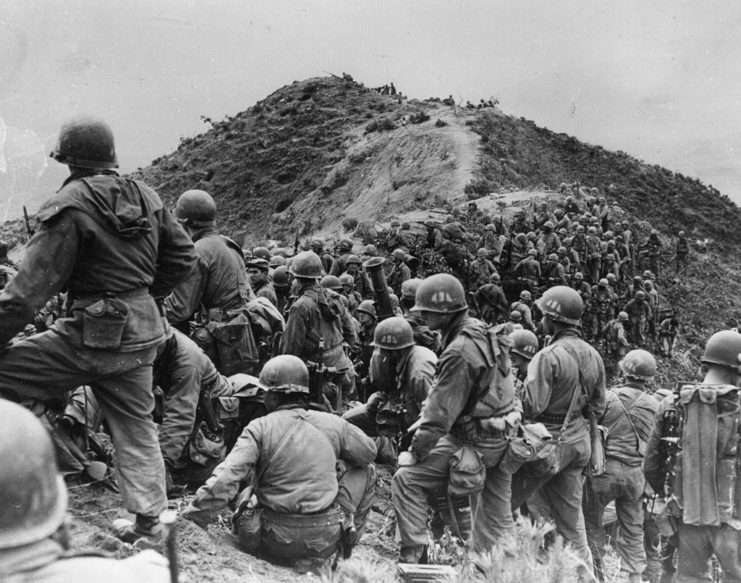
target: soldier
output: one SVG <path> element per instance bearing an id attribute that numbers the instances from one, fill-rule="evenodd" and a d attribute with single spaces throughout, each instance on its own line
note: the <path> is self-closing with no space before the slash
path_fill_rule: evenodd
<path id="1" fill-rule="evenodd" d="M 741 581 L 741 510 L 737 502 L 741 497 L 741 484 L 736 472 L 739 457 L 739 392 L 741 352 L 741 334 L 727 330 L 718 332 L 708 339 L 701 362 L 708 368 L 702 383 L 685 384 L 661 402 L 651 432 L 644 464 L 644 473 L 653 490 L 668 500 L 667 510 L 678 542 L 676 581 L 711 581 L 708 562 L 714 554 L 719 563 L 726 581 Z"/>
<path id="2" fill-rule="evenodd" d="M 688 264 L 689 248 L 689 243 L 684 231 L 679 230 L 675 249 L 676 259 L 676 270 L 678 274 Z"/>
<path id="3" fill-rule="evenodd" d="M 546 254 L 556 253 L 561 245 L 560 239 L 554 231 L 554 223 L 548 219 L 543 226 L 543 232 L 542 236 L 545 247 L 544 252 Z"/>
<path id="4" fill-rule="evenodd" d="M 195 342 L 177 330 L 172 329 L 169 337 L 159 348 L 153 367 L 153 382 L 162 392 L 164 398 L 162 420 L 159 429 L 159 441 L 168 476 L 168 490 L 194 482 L 202 483 L 226 454 L 226 447 L 211 400 L 231 394 L 231 386 L 227 378 L 219 374 L 211 361 Z M 198 414 L 199 407 L 208 410 Z M 200 426 L 205 421 L 205 427 Z"/>
<path id="5" fill-rule="evenodd" d="M 272 284 L 276 294 L 277 303 L 276 305 L 281 314 L 285 314 L 288 298 L 290 291 L 290 287 L 288 269 L 286 266 L 279 266 L 274 270 L 273 275 Z"/>
<path id="6" fill-rule="evenodd" d="M 604 343 L 604 348 L 607 362 L 606 365 L 609 375 L 613 373 L 615 364 L 626 354 L 629 344 L 626 335 L 625 327 L 629 318 L 627 312 L 621 311 L 616 318 L 610 320 L 604 325 L 600 331 L 600 336 Z"/>
<path id="7" fill-rule="evenodd" d="M 375 490 L 375 470 L 372 462 L 376 454 L 375 444 L 357 428 L 335 415 L 313 410 L 309 407 L 309 373 L 304 363 L 294 355 L 280 355 L 267 362 L 260 375 L 260 385 L 265 391 L 265 403 L 269 415 L 255 419 L 245 428 L 233 450 L 200 489 L 181 516 L 205 528 L 239 494 L 236 513 L 233 518 L 233 530 L 242 549 L 251 553 L 261 551 L 276 561 L 292 563 L 297 566 L 326 559 L 338 549 L 338 542 L 343 539 L 351 545 L 361 537 Z M 242 484 L 248 485 L 240 492 Z"/>
<path id="8" fill-rule="evenodd" d="M 393 251 L 404 246 L 405 242 L 401 234 L 400 229 L 401 223 L 397 220 L 391 220 L 390 227 L 385 239 L 385 246 L 388 253 L 393 253 Z"/>
<path id="9" fill-rule="evenodd" d="M 506 297 L 500 285 L 500 278 L 498 274 L 493 274 L 489 283 L 482 286 L 473 294 L 480 311 L 480 318 L 487 323 L 492 324 L 496 324 L 504 322 L 509 311 L 509 308 Z"/>
<path id="10" fill-rule="evenodd" d="M 334 260 L 331 268 L 328 274 L 339 277 L 343 273 L 347 271 L 347 263 L 349 258 L 354 256 L 352 255 L 353 242 L 348 239 L 342 239 L 338 245 L 339 257 Z"/>
<path id="11" fill-rule="evenodd" d="M 268 273 L 269 265 L 267 261 L 261 258 L 254 258 L 246 263 L 247 271 L 251 286 L 256 297 L 263 297 L 270 301 L 273 305 L 277 306 L 277 297 L 275 289 L 268 278 Z"/>
<path id="12" fill-rule="evenodd" d="M 572 546 L 575 552 L 586 564 L 591 565 L 591 557 L 587 542 L 581 505 L 582 497 L 583 473 L 590 460 L 590 435 L 588 422 L 582 415 L 582 410 L 588 407 L 596 417 L 601 417 L 605 406 L 605 375 L 602 360 L 598 352 L 581 338 L 578 327 L 584 306 L 578 293 L 570 288 L 559 286 L 547 290 L 537 303 L 543 315 L 542 324 L 546 333 L 553 336 L 550 345 L 536 354 L 529 366 L 522 402 L 525 417 L 543 423 L 559 442 L 559 470 L 555 476 L 530 474 L 526 465 L 512 477 L 512 506 L 517 509 L 539 487 L 559 532 Z"/>
<path id="13" fill-rule="evenodd" d="M 563 265 L 559 261 L 558 255 L 552 252 L 547 258 L 547 262 L 544 267 L 543 272 L 543 280 L 546 287 L 549 288 L 555 286 L 566 286 L 568 283 Z"/>
<path id="14" fill-rule="evenodd" d="M 429 219 L 424 223 L 427 228 L 427 234 L 426 245 L 428 249 L 437 250 L 440 248 L 443 243 L 443 236 L 442 232 L 434 221 Z"/>
<path id="15" fill-rule="evenodd" d="M 601 266 L 601 243 L 597 233 L 596 227 L 590 226 L 588 230 L 588 235 L 586 238 L 586 273 L 589 277 L 591 283 L 593 284 L 599 281 L 599 277 Z"/>
<path id="16" fill-rule="evenodd" d="M 586 240 L 585 229 L 583 225 L 577 225 L 576 232 L 572 240 L 571 247 L 578 254 L 580 266 L 580 271 L 585 272 L 587 265 L 587 244 Z"/>
<path id="17" fill-rule="evenodd" d="M 469 269 L 471 284 L 477 288 L 489 282 L 491 275 L 497 272 L 496 268 L 493 263 L 489 260 L 490 253 L 487 249 L 482 247 L 477 250 L 477 256 L 475 260 L 469 264 Z"/>
<path id="18" fill-rule="evenodd" d="M 576 216 L 581 214 L 581 210 L 576 202 L 574 197 L 569 195 L 565 200 L 565 205 L 564 209 L 567 215 L 572 219 Z"/>
<path id="19" fill-rule="evenodd" d="M 181 195 L 176 203 L 175 216 L 184 227 L 193 240 L 198 258 L 195 270 L 164 300 L 167 318 L 171 324 L 185 333 L 189 333 L 188 323 L 198 312 L 204 321 L 219 321 L 228 318 L 227 314 L 241 309 L 254 297 L 247 275 L 241 249 L 232 240 L 218 234 L 215 229 L 216 207 L 213 199 L 207 192 L 200 190 L 188 190 Z"/>
<path id="20" fill-rule="evenodd" d="M 613 544 L 621 560 L 621 570 L 628 573 L 630 583 L 640 583 L 646 566 L 646 554 L 643 543 L 643 528 L 644 518 L 642 500 L 646 483 L 642 470 L 642 465 L 650 432 L 658 406 L 657 401 L 647 392 L 646 385 L 656 374 L 656 359 L 646 350 L 632 350 L 618 363 L 625 378 L 624 386 L 607 391 L 605 412 L 599 421 L 606 429 L 607 437 L 605 443 L 606 466 L 604 474 L 587 477 L 583 504 L 587 536 L 594 563 L 595 573 L 600 581 L 604 581 L 603 555 L 606 544 L 606 537 L 602 519 L 605 507 L 614 500 L 620 531 Z"/>
<path id="21" fill-rule="evenodd" d="M 196 258 L 192 242 L 166 209 L 157 194 L 141 182 L 119 177 L 114 169 L 118 166 L 111 129 L 105 122 L 92 118 L 78 118 L 63 125 L 53 157 L 70 168 L 70 178 L 38 211 L 39 228 L 29 242 L 18 273 L 0 293 L 0 345 L 4 346 L 33 318 L 33 314 L 64 286 L 68 289 L 67 317 L 59 318 L 48 331 L 27 338 L 6 348 L 0 358 L 0 396 L 32 406 L 46 402 L 57 410 L 64 404 L 66 392 L 84 384 L 92 386 L 111 431 L 120 486 L 126 509 L 136 515 L 136 527 L 126 537 L 159 536 L 158 516 L 166 507 L 165 470 L 151 413 L 155 402 L 152 393 L 152 365 L 158 345 L 165 339 L 162 319 L 154 297 L 164 297 L 194 269 Z"/>
<path id="22" fill-rule="evenodd" d="M 437 354 L 440 348 L 440 343 L 439 332 L 435 332 L 431 331 L 422 317 L 419 312 L 411 311 L 415 302 L 416 292 L 423 279 L 413 278 L 402 283 L 402 298 L 401 302 L 404 316 L 411 326 L 413 331 L 413 336 L 416 344 L 427 348 Z"/>
<path id="23" fill-rule="evenodd" d="M 647 254 L 649 269 L 657 276 L 659 275 L 660 255 L 662 247 L 663 246 L 658 236 L 658 232 L 654 228 L 650 233 L 649 237 L 644 247 Z"/>
<path id="24" fill-rule="evenodd" d="M 541 266 L 537 259 L 537 251 L 534 249 L 529 249 L 525 257 L 515 265 L 513 272 L 519 282 L 523 282 L 531 292 L 537 290 L 541 277 Z"/>
<path id="25" fill-rule="evenodd" d="M 599 283 L 592 288 L 592 297 L 594 309 L 595 325 L 596 336 L 599 338 L 602 330 L 605 326 L 613 317 L 615 309 L 616 298 L 612 290 L 609 285 L 609 281 L 605 278 L 599 280 Z"/>
<path id="26" fill-rule="evenodd" d="M 485 228 L 485 231 L 480 240 L 479 246 L 488 250 L 490 255 L 491 261 L 494 263 L 499 263 L 502 250 L 502 246 L 499 235 L 496 231 L 496 226 L 492 223 L 488 223 Z"/>
<path id="27" fill-rule="evenodd" d="M 602 261 L 601 272 L 601 276 L 606 278 L 607 274 L 612 273 L 617 279 L 620 275 L 620 265 L 619 260 L 616 259 L 616 253 L 611 252 L 607 252 L 604 256 Z"/>
<path id="28" fill-rule="evenodd" d="M 532 294 L 527 290 L 522 290 L 519 296 L 519 299 L 511 304 L 510 309 L 510 313 L 513 311 L 518 311 L 522 317 L 522 324 L 525 329 L 533 331 L 535 329 L 532 315 L 532 311 L 530 306 L 532 302 Z"/>
<path id="29" fill-rule="evenodd" d="M 575 266 L 572 270 L 572 264 L 570 259 L 569 254 L 565 246 L 560 246 L 557 252 L 558 258 L 558 262 L 562 265 L 564 269 L 564 273 L 569 277 L 575 270 Z"/>
<path id="30" fill-rule="evenodd" d="M 354 280 L 355 291 L 359 293 L 362 299 L 374 299 L 374 292 L 369 277 L 361 268 L 361 262 L 359 257 L 355 254 L 351 254 L 347 257 L 346 266 L 346 273 L 352 276 Z"/>
<path id="31" fill-rule="evenodd" d="M 360 381 L 360 385 L 363 390 L 362 399 L 367 398 L 365 391 L 369 382 L 370 363 L 373 352 L 373 342 L 375 330 L 377 323 L 377 311 L 373 300 L 363 300 L 359 305 L 357 309 L 357 318 L 359 325 L 357 336 L 358 338 L 354 359 L 354 364 L 357 376 Z"/>
<path id="32" fill-rule="evenodd" d="M 646 300 L 646 295 L 644 291 L 639 290 L 636 294 L 635 298 L 631 300 L 624 306 L 623 311 L 627 313 L 629 317 L 630 329 L 630 339 L 633 344 L 639 346 L 643 346 L 645 342 L 646 329 L 647 323 L 652 316 L 649 304 Z"/>
<path id="33" fill-rule="evenodd" d="M 434 389 L 423 406 L 419 425 L 409 450 L 399 454 L 398 469 L 392 480 L 392 498 L 401 539 L 401 561 L 417 563 L 426 560 L 428 494 L 447 486 L 450 472 L 449 463 L 464 442 L 482 454 L 486 473 L 484 489 L 477 503 L 472 538 L 472 548 L 477 552 L 487 552 L 498 539 L 512 533 L 514 526 L 510 506 L 510 475 L 497 468 L 505 452 L 508 435 L 519 422 L 512 377 L 503 373 L 509 370 L 509 351 L 496 330 L 487 331 L 483 323 L 468 316 L 464 289 L 457 279 L 447 274 L 437 274 L 424 279 L 417 291 L 415 309 L 420 311 L 432 330 L 441 330 L 444 340 L 443 351 L 439 359 Z"/>
<path id="34" fill-rule="evenodd" d="M 0 473 L 0 496 L 4 508 L 0 516 L 0 572 L 4 581 L 22 582 L 53 583 L 61 581 L 93 581 L 101 579 L 111 583 L 123 583 L 131 581 L 145 581 L 155 583 L 169 583 L 170 579 L 167 560 L 154 551 L 148 550 L 122 561 L 100 556 L 68 552 L 69 535 L 65 521 L 68 497 L 63 476 L 59 473 L 53 443 L 42 424 L 34 415 L 20 406 L 5 400 L 0 400 L 0 416 L 4 421 L 0 426 L 0 459 L 3 464 Z"/>
<path id="35" fill-rule="evenodd" d="M 311 240 L 310 245 L 310 250 L 319 256 L 321 261 L 324 272 L 328 274 L 332 267 L 334 259 L 333 259 L 332 255 L 324 250 L 324 243 L 320 238 L 316 238 Z"/>
<path id="36" fill-rule="evenodd" d="M 520 398 L 524 390 L 524 384 L 527 374 L 527 370 L 530 362 L 539 349 L 539 343 L 537 338 L 534 333 L 528 330 L 521 329 L 511 332 L 512 346 L 510 350 L 510 354 L 513 370 L 513 376 L 515 380 L 516 393 Z"/>
<path id="37" fill-rule="evenodd" d="M 406 262 L 408 257 L 406 252 L 401 249 L 396 249 L 391 255 L 391 270 L 387 277 L 387 282 L 395 294 L 400 295 L 403 282 L 412 278 L 412 272 L 409 266 Z"/>
<path id="38" fill-rule="evenodd" d="M 375 327 L 373 345 L 377 349 L 373 355 L 370 369 L 372 385 L 378 389 L 368 400 L 366 404 L 354 408 L 344 414 L 343 418 L 360 428 L 371 437 L 383 436 L 399 439 L 418 418 L 423 404 L 432 386 L 438 357 L 431 350 L 415 344 L 411 325 L 402 317 L 395 316 L 384 320 Z M 402 443 L 405 449 L 409 444 L 408 435 Z"/>
<path id="39" fill-rule="evenodd" d="M 410 223 L 405 221 L 401 225 L 400 231 L 400 235 L 403 241 L 403 246 L 409 251 L 413 249 L 416 243 L 417 237 L 415 233 L 411 229 Z"/>
<path id="40" fill-rule="evenodd" d="M 677 318 L 670 314 L 659 323 L 658 332 L 659 353 L 663 356 L 671 358 L 676 339 L 678 324 Z"/>
<path id="41" fill-rule="evenodd" d="M 354 378 L 355 374 L 352 363 L 345 353 L 344 343 L 352 350 L 357 342 L 355 326 L 351 317 L 340 300 L 334 298 L 316 283 L 322 275 L 322 266 L 319 257 L 310 250 L 295 255 L 289 272 L 295 277 L 297 298 L 290 311 L 280 346 L 280 353 L 297 356 L 304 360 L 324 365 L 335 369 L 334 379 L 346 398 L 354 393 Z"/>
<path id="42" fill-rule="evenodd" d="M 356 311 L 362 300 L 361 296 L 355 289 L 355 280 L 353 276 L 346 272 L 339 277 L 339 280 L 342 286 L 341 291 L 342 295 L 348 300 L 348 308 L 351 314 L 355 317 Z"/>

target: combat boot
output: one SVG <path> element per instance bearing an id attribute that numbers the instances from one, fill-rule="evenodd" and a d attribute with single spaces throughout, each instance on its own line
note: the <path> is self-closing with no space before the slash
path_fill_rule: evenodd
<path id="1" fill-rule="evenodd" d="M 114 533 L 117 538 L 122 541 L 132 545 L 142 540 L 154 543 L 158 541 L 161 535 L 162 527 L 157 516 L 148 516 L 136 514 L 135 523 L 127 519 L 121 519 L 114 521 L 113 526 Z"/>

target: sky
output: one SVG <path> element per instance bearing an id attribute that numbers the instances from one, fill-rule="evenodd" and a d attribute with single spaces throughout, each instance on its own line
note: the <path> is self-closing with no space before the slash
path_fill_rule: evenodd
<path id="1" fill-rule="evenodd" d="M 174 150 L 181 139 L 207 130 L 201 116 L 217 120 L 239 113 L 282 86 L 308 77 L 347 73 L 369 87 L 392 83 L 409 98 L 452 97 L 459 101 L 498 98 L 503 111 L 610 150 L 622 150 L 640 159 L 701 179 L 741 204 L 741 130 L 739 115 L 741 98 L 741 3 L 724 1 L 644 0 L 639 1 L 541 0 L 269 0 L 0 0 L 0 219 L 16 215 L 21 201 L 33 208 L 61 184 L 67 169 L 47 157 L 60 126 L 69 116 L 86 112 L 104 117 L 114 129 L 122 172 L 128 172 Z"/>

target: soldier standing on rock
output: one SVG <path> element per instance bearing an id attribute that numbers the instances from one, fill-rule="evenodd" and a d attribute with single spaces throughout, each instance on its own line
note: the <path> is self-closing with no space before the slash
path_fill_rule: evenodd
<path id="1" fill-rule="evenodd" d="M 63 126 L 52 157 L 69 166 L 70 174 L 60 190 L 42 206 L 38 214 L 39 229 L 29 242 L 18 274 L 0 294 L 0 345 L 6 345 L 53 295 L 66 286 L 68 294 L 66 317 L 58 319 L 48 331 L 26 338 L 8 347 L 0 357 L 0 395 L 43 412 L 43 403 L 55 408 L 63 408 L 67 390 L 89 383 L 100 403 L 112 434 L 120 486 L 126 509 L 137 516 L 134 527 L 120 534 L 127 540 L 159 534 L 158 515 L 166 508 L 164 463 L 158 442 L 157 429 L 151 415 L 154 405 L 152 386 L 152 367 L 157 347 L 165 339 L 161 314 L 153 297 L 164 297 L 192 271 L 197 260 L 192 242 L 166 209 L 157 194 L 141 182 L 119 177 L 112 130 L 104 121 L 87 117 L 72 120 Z"/>

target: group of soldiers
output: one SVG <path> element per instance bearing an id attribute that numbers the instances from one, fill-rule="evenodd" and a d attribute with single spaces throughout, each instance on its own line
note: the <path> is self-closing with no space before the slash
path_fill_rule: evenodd
<path id="1" fill-rule="evenodd" d="M 443 519 L 474 553 L 483 553 L 514 532 L 517 512 L 552 519 L 588 574 L 604 579 L 604 508 L 614 499 L 619 528 L 614 544 L 631 581 L 640 581 L 658 548 L 665 551 L 662 580 L 707 581 L 708 559 L 715 554 L 728 581 L 740 579 L 741 488 L 736 488 L 741 334 L 728 330 L 712 335 L 705 348 L 706 377 L 663 394 L 650 384 L 658 365 L 632 326 L 633 351 L 617 353 L 621 386 L 608 390 L 603 356 L 587 339 L 609 341 L 607 327 L 654 288 L 644 285 L 659 273 L 659 243 L 636 244 L 626 224 L 614 225 L 606 201 L 586 199 L 588 216 L 570 195 L 554 213 L 542 205 L 534 215 L 490 222 L 473 206 L 463 222 L 453 216 L 442 226 L 429 222 L 422 243 L 407 225 L 394 224 L 383 238 L 360 248 L 350 240 L 341 241 L 335 257 L 318 238 L 296 253 L 259 247 L 246 250 L 216 231 L 217 207 L 211 195 L 198 189 L 182 193 L 171 216 L 154 191 L 141 182 L 119 176 L 112 132 L 103 120 L 80 117 L 63 125 L 53 157 L 70 168 L 70 177 L 37 214 L 38 226 L 17 269 L 0 293 L 0 403 L 6 423 L 0 428 L 0 486 L 6 510 L 0 514 L 0 568 L 20 580 L 49 581 L 97 572 L 121 579 L 166 580 L 168 563 L 152 552 L 122 561 L 71 554 L 65 530 L 67 495 L 42 418 L 57 445 L 80 399 L 99 408 L 113 444 L 116 481 L 133 522 L 116 522 L 113 532 L 125 542 L 161 538 L 167 497 L 198 487 L 181 516 L 205 528 L 227 515 L 242 550 L 303 568 L 335 555 L 348 557 L 363 534 L 375 493 L 375 462 L 392 464 L 392 502 L 401 544 L 399 561 L 418 564 L 428 560 L 428 513 L 450 509 Z M 62 315 L 31 335 L 22 332 L 57 295 L 64 294 Z M 532 458 L 513 462 L 514 445 L 535 434 Z M 661 536 L 647 536 L 659 503 L 670 526 Z M 100 430 L 87 408 L 81 416 L 85 430 Z M 648 278 L 634 279 L 635 264 L 647 260 Z M 519 293 L 512 304 L 500 282 L 507 279 Z M 602 295 L 612 297 L 607 313 L 601 309 Z M 595 463 L 600 442 L 607 462 Z M 81 463 L 93 475 L 89 458 Z"/>

